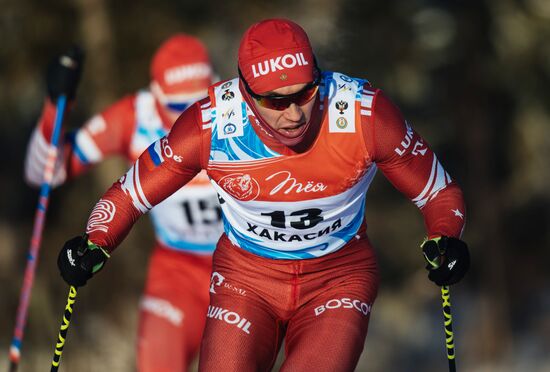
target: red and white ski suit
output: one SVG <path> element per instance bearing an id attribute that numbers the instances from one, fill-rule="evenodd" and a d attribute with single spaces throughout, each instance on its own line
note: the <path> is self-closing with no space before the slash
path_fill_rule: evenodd
<path id="1" fill-rule="evenodd" d="M 272 366 L 284 336 L 286 355 L 282 370 L 353 370 L 362 351 L 370 315 L 378 286 L 378 270 L 372 247 L 367 237 L 364 218 L 365 198 L 376 169 L 380 170 L 393 185 L 419 207 L 424 219 L 428 236 L 460 236 L 464 224 L 465 208 L 461 190 L 444 169 L 424 139 L 405 121 L 397 108 L 380 90 L 372 88 L 366 81 L 325 71 L 314 110 L 321 118 L 316 139 L 307 151 L 296 154 L 261 130 L 247 97 L 242 95 L 238 79 L 217 83 L 209 89 L 209 97 L 198 102 L 182 114 L 168 135 L 149 146 L 129 171 L 104 194 L 91 213 L 87 229 L 93 242 L 112 251 L 122 240 L 138 217 L 190 181 L 202 170 L 206 170 L 218 194 L 223 213 L 224 232 L 215 252 L 206 327 L 201 348 L 200 369 L 209 371 L 228 370 L 248 371 L 267 370 Z"/>

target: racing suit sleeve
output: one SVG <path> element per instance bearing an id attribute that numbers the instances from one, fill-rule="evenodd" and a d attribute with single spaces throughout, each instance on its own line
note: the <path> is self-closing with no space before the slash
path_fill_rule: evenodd
<path id="1" fill-rule="evenodd" d="M 374 96 L 372 117 L 367 117 L 368 122 L 363 125 L 367 148 L 373 160 L 384 175 L 396 188 L 410 199 L 420 210 L 423 215 L 425 224 L 429 238 L 443 235 L 453 237 L 460 237 L 465 223 L 465 206 L 461 189 L 445 170 L 428 144 L 411 126 L 403 117 L 399 110 L 382 91 L 377 90 Z"/>
<path id="2" fill-rule="evenodd" d="M 94 164 L 101 162 L 105 158 L 113 154 L 127 155 L 129 145 L 135 126 L 135 95 L 125 97 L 98 114 L 89 119 L 80 129 L 69 132 L 61 137 L 60 144 L 60 149 L 54 169 L 54 173 L 52 185 L 57 186 L 63 183 L 68 179 L 78 176 Z M 42 182 L 46 160 L 55 119 L 56 108 L 50 101 L 46 100 L 42 114 L 29 142 L 25 162 L 25 178 L 30 185 L 39 186 Z"/>
<path id="3" fill-rule="evenodd" d="M 86 231 L 91 241 L 109 251 L 113 251 L 123 240 L 139 217 L 179 189 L 193 178 L 207 164 L 209 151 L 209 141 L 204 141 L 200 117 L 200 102 L 192 106 L 179 117 L 169 134 L 152 143 L 140 156 L 129 170 L 116 182 L 112 185 L 96 204 L 89 217 Z"/>

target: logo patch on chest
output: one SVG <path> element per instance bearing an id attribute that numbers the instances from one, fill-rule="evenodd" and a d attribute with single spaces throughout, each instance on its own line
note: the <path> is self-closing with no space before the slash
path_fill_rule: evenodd
<path id="1" fill-rule="evenodd" d="M 222 188 L 232 196 L 239 200 L 246 201 L 250 201 L 255 199 L 259 196 L 260 188 L 258 182 L 248 174 L 238 173 L 234 173 L 224 177 L 220 179 L 219 184 Z"/>

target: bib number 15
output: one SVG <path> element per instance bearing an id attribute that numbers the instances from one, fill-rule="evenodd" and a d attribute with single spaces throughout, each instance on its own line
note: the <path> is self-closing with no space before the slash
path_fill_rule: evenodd
<path id="1" fill-rule="evenodd" d="M 201 225 L 210 226 L 217 225 L 221 220 L 221 208 L 217 202 L 217 198 L 213 197 L 214 198 L 202 199 L 189 199 L 182 202 L 183 209 L 186 221 L 191 226 Z"/>
<path id="2" fill-rule="evenodd" d="M 286 215 L 284 211 L 275 211 L 268 213 L 262 213 L 262 215 L 271 217 L 271 226 L 278 228 L 285 228 L 290 227 L 302 230 L 312 228 L 323 220 L 323 216 L 321 216 L 322 210 L 317 208 L 310 208 L 292 212 Z"/>

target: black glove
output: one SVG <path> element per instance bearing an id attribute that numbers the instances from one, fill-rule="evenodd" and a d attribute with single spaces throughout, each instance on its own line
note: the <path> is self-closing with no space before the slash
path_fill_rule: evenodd
<path id="1" fill-rule="evenodd" d="M 93 275 L 103 268 L 104 264 L 109 257 L 107 251 L 89 241 L 86 233 L 85 235 L 72 238 L 65 243 L 59 254 L 57 263 L 62 277 L 68 284 L 77 287 L 83 286 Z"/>
<path id="2" fill-rule="evenodd" d="M 430 239 L 423 242 L 421 246 L 427 264 L 426 268 L 429 272 L 428 278 L 439 286 L 445 286 L 454 284 L 461 280 L 469 269 L 470 263 L 470 257 L 468 248 L 465 242 L 459 239 L 450 237 L 442 236 L 442 237 Z"/>
<path id="3" fill-rule="evenodd" d="M 56 103 L 58 97 L 62 95 L 66 96 L 68 100 L 73 100 L 81 76 L 83 61 L 84 63 L 84 53 L 78 46 L 72 46 L 69 50 L 53 59 L 48 66 L 46 77 L 47 88 L 49 97 L 53 103 Z"/>

